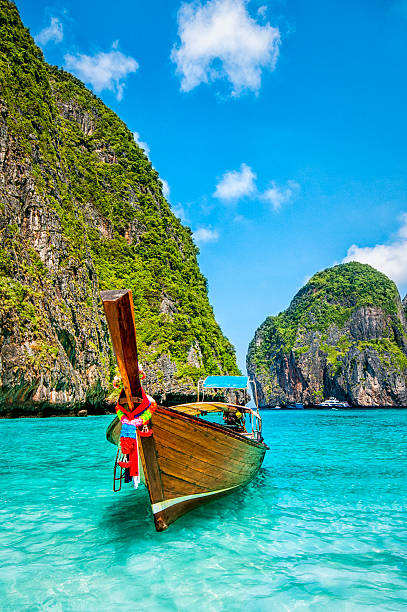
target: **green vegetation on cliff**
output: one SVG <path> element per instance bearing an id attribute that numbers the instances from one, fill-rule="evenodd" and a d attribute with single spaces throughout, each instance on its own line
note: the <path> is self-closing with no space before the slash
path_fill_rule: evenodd
<path id="1" fill-rule="evenodd" d="M 13 184 L 21 183 L 21 200 L 28 195 L 35 201 L 36 220 L 32 220 L 29 209 L 24 211 L 25 218 L 14 219 L 15 202 L 0 190 L 0 227 L 1 237 L 0 260 L 0 314 L 2 327 L 18 328 L 21 342 L 27 339 L 41 342 L 49 348 L 47 360 L 52 362 L 60 345 L 47 331 L 50 321 L 46 306 L 41 305 L 41 299 L 56 286 L 64 274 L 75 282 L 75 270 L 86 270 L 87 292 L 79 296 L 81 313 L 91 320 L 101 307 L 95 301 L 95 289 L 131 288 L 133 293 L 141 357 L 152 363 L 165 353 L 177 366 L 176 377 L 185 382 L 196 381 L 204 373 L 238 373 L 233 347 L 223 335 L 215 320 L 207 295 L 207 284 L 197 264 L 198 249 L 193 242 L 190 229 L 182 225 L 172 212 L 162 193 L 162 185 L 157 173 L 125 124 L 76 78 L 64 71 L 46 64 L 42 54 L 21 22 L 15 5 L 7 0 L 0 0 L 0 110 L 4 124 L 4 141 L 12 142 L 13 159 L 4 161 L 14 165 Z M 47 234 L 49 240 L 43 252 L 33 239 L 36 230 Z M 51 210 L 58 221 L 56 226 L 43 227 L 43 219 L 48 219 L 47 210 Z M 62 315 L 70 309 L 62 299 L 57 305 Z M 196 357 L 187 361 L 192 349 Z M 48 264 L 55 256 L 55 266 Z M 7 151 L 0 151 L 6 160 Z"/>
<path id="2" fill-rule="evenodd" d="M 397 286 L 383 274 L 368 265 L 355 262 L 338 265 L 315 274 L 295 296 L 287 309 L 278 315 L 268 317 L 262 326 L 262 336 L 265 341 L 262 345 L 261 354 L 254 350 L 254 340 L 251 344 L 250 354 L 253 358 L 262 360 L 268 354 L 280 349 L 287 354 L 295 347 L 296 355 L 306 352 L 300 342 L 301 334 L 306 330 L 325 332 L 332 324 L 341 327 L 350 319 L 352 312 L 364 306 L 378 307 L 389 315 L 397 314 L 396 301 L 399 297 Z"/>

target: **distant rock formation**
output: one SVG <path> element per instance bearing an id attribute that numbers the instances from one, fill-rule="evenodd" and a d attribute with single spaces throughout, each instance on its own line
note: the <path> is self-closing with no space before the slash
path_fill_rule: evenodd
<path id="1" fill-rule="evenodd" d="M 197 250 L 188 229 L 173 215 L 162 193 L 162 183 L 147 157 L 123 122 L 75 77 L 45 63 L 42 53 L 20 21 L 16 6 L 7 0 L 0 1 L 0 415 L 15 410 L 25 413 L 47 410 L 56 413 L 82 405 L 94 408 L 102 403 L 112 388 L 110 384 L 115 372 L 115 363 L 99 295 L 99 290 L 128 288 L 133 290 L 140 357 L 147 373 L 146 388 L 161 402 L 187 401 L 195 398 L 197 380 L 204 374 L 238 373 L 234 350 L 217 325 L 207 294 L 207 284 L 198 267 Z"/>
<path id="2" fill-rule="evenodd" d="M 260 403 L 264 406 L 295 401 L 307 404 L 317 404 L 331 396 L 357 406 L 394 406 L 407 405 L 407 349 L 406 298 L 401 302 L 397 287 L 386 276 L 368 265 L 352 262 L 339 265 L 316 274 L 296 295 L 287 310 L 276 316 L 269 317 L 258 329 L 249 347 L 247 358 L 247 367 L 251 377 L 257 381 Z"/>

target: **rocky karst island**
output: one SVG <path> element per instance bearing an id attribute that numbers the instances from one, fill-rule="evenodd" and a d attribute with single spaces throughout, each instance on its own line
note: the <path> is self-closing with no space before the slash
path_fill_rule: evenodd
<path id="1" fill-rule="evenodd" d="M 247 369 L 257 383 L 260 403 L 263 407 L 290 402 L 302 402 L 306 405 L 316 405 L 331 395 L 354 406 L 407 406 L 407 348 L 406 297 L 402 303 L 396 285 L 383 274 L 365 264 L 352 262 L 335 266 L 315 274 L 295 296 L 287 309 L 276 316 L 269 316 L 255 333 L 247 355 Z"/>
<path id="2" fill-rule="evenodd" d="M 196 381 L 204 374 L 238 373 L 233 347 L 220 330 L 207 297 L 207 282 L 199 269 L 196 248 L 189 229 L 172 213 L 163 193 L 159 176 L 125 124 L 74 76 L 46 63 L 41 51 L 21 22 L 16 6 L 10 2 L 2 0 L 0 6 L 0 415 L 59 414 L 87 406 L 94 410 L 102 410 L 115 372 L 115 364 L 99 295 L 100 290 L 126 287 L 133 290 L 140 356 L 147 373 L 146 386 L 158 401 L 173 403 L 196 398 Z"/>

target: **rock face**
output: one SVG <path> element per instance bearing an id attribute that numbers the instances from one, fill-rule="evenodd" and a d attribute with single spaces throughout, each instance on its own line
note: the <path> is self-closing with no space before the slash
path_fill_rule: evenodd
<path id="1" fill-rule="evenodd" d="M 257 331 L 250 345 L 247 357 L 248 372 L 257 382 L 261 405 L 266 406 L 295 401 L 307 404 L 317 404 L 331 396 L 358 406 L 407 406 L 407 328 L 405 312 L 396 287 L 385 275 L 364 264 L 352 262 L 333 267 L 317 274 L 297 293 L 287 310 L 274 317 L 268 317 Z"/>
<path id="2" fill-rule="evenodd" d="M 198 251 L 192 240 L 191 233 L 172 213 L 162 193 L 162 182 L 122 121 L 72 75 L 46 64 L 40 51 L 21 22 L 15 5 L 7 0 L 0 1 L 0 414 L 20 406 L 26 413 L 44 408 L 53 413 L 81 405 L 101 405 L 111 389 L 110 382 L 115 372 L 115 363 L 99 296 L 100 289 L 132 288 L 141 360 L 148 374 L 146 387 L 160 401 L 173 398 L 184 401 L 195 397 L 195 383 L 205 373 L 238 373 L 234 350 L 217 325 L 207 295 L 206 279 L 200 273 L 196 258 Z"/>

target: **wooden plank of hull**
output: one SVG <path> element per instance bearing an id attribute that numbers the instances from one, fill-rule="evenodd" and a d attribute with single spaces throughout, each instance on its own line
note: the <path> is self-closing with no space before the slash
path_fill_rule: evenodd
<path id="1" fill-rule="evenodd" d="M 209 466 L 219 469 L 232 472 L 241 471 L 242 465 L 240 454 L 235 453 L 231 454 L 226 453 L 222 456 L 218 450 L 210 449 L 196 446 L 196 444 L 190 442 L 183 437 L 176 434 L 172 434 L 173 442 L 162 441 L 161 444 L 166 448 L 166 456 L 180 462 L 185 462 L 186 457 L 195 457 L 197 470 L 206 472 Z M 227 459 L 227 465 L 225 465 L 225 459 Z M 157 426 L 155 429 L 157 436 Z M 243 466 L 248 465 L 245 462 Z"/>
<path id="2" fill-rule="evenodd" d="M 174 503 L 171 507 L 160 512 L 160 518 L 156 520 L 156 515 L 154 512 L 155 508 L 152 505 L 156 529 L 158 531 L 162 531 L 179 518 L 188 512 L 198 507 L 232 493 L 236 491 L 246 483 L 243 484 L 226 491 L 214 492 L 204 497 L 196 497 L 189 499 L 179 500 L 178 503 Z"/>
<path id="3" fill-rule="evenodd" d="M 262 463 L 267 448 L 265 444 L 246 439 L 237 433 L 226 430 L 223 426 L 210 423 L 197 418 L 177 413 L 176 410 L 159 408 L 153 416 L 152 425 L 163 492 L 163 499 L 157 500 L 151 498 L 152 509 L 158 530 L 164 529 L 182 515 L 195 507 L 227 494 L 248 483 L 258 471 Z"/>

